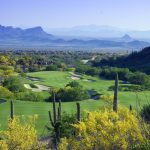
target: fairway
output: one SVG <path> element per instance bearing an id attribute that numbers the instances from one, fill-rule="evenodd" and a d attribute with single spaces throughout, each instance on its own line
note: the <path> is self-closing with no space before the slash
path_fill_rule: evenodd
<path id="1" fill-rule="evenodd" d="M 45 129 L 45 125 L 50 125 L 48 114 L 48 110 L 52 110 L 52 103 L 44 102 L 35 102 L 23 101 L 19 101 L 15 100 L 14 103 L 15 111 L 15 115 L 24 116 L 26 117 L 32 115 L 37 114 L 38 118 L 36 122 L 36 129 L 38 130 L 38 134 L 42 136 L 43 135 L 47 134 L 47 130 Z M 46 71 L 42 72 L 28 73 L 27 76 L 38 78 L 39 80 L 35 82 L 36 81 L 31 81 L 27 80 L 27 83 L 31 83 L 40 84 L 52 87 L 63 87 L 68 83 L 74 80 L 68 77 L 72 76 L 69 72 L 53 71 Z M 150 102 L 150 91 L 146 91 L 142 92 L 119 92 L 118 98 L 120 106 L 125 106 L 129 108 L 131 104 L 135 110 L 137 107 L 141 106 Z M 77 81 L 86 89 L 93 89 L 101 93 L 106 95 L 108 94 L 113 95 L 113 92 L 108 91 L 108 87 L 113 85 L 115 81 L 111 80 L 104 80 L 97 77 L 93 77 L 85 75 L 84 74 L 80 80 L 75 80 Z M 80 102 L 82 111 L 87 110 L 91 111 L 99 109 L 100 107 L 104 105 L 104 100 L 93 100 L 89 99 L 91 100 L 84 100 Z M 5 130 L 7 122 L 7 121 L 10 114 L 10 105 L 9 100 L 8 102 L 1 104 L 0 105 L 0 120 L 1 124 L 0 128 Z M 69 112 L 67 113 L 72 113 L 76 112 L 76 102 L 66 102 L 62 103 L 62 111 Z M 48 97 L 50 93 L 46 92 L 40 92 L 40 94 L 44 97 Z"/>
<path id="2" fill-rule="evenodd" d="M 74 81 L 72 78 L 71 80 L 71 76 L 70 72 L 54 71 L 44 71 L 42 72 L 28 73 L 27 76 L 34 77 L 38 78 L 40 80 L 36 82 L 32 81 L 29 82 L 33 83 L 46 85 L 52 87 L 63 87 L 69 83 L 69 82 Z M 75 80 L 75 81 L 79 82 L 84 88 L 89 89 L 94 89 L 98 91 L 105 91 L 109 88 L 108 87 L 113 85 L 114 83 L 114 81 L 112 80 L 103 80 L 97 77 L 93 77 L 85 75 L 82 75 L 80 80 Z"/>
<path id="3" fill-rule="evenodd" d="M 71 78 L 67 78 L 71 76 L 72 75 L 68 72 L 56 71 L 44 71 L 42 72 L 28 73 L 27 76 L 35 77 L 41 79 L 37 82 L 31 81 L 28 82 L 41 84 L 53 87 L 63 87 L 70 82 L 73 81 Z M 85 75 L 82 75 L 82 78 L 79 80 L 74 80 L 80 83 L 84 88 L 88 90 L 93 89 L 103 94 L 108 94 L 113 95 L 113 93 L 112 91 L 108 91 L 108 88 L 113 85 L 114 85 L 114 80 L 107 80 L 101 79 L 97 77 L 93 77 Z M 121 104 L 126 105 L 130 105 L 130 104 L 134 105 L 136 104 L 136 100 L 140 101 L 140 102 L 142 105 L 150 101 L 150 91 L 143 91 L 141 92 L 119 92 L 119 99 Z M 91 81 L 86 81 L 86 80 L 90 80 Z"/>
<path id="4" fill-rule="evenodd" d="M 20 101 L 14 101 L 14 105 L 15 115 L 20 116 L 26 116 L 24 117 L 30 116 L 36 114 L 38 115 L 38 119 L 36 121 L 36 126 L 39 135 L 46 134 L 47 132 L 45 129 L 45 125 L 50 125 L 48 114 L 48 111 L 51 110 L 52 110 L 52 103 L 40 102 L 32 102 L 26 101 L 28 102 Z M 1 124 L 0 128 L 3 129 L 7 128 L 6 127 L 7 121 L 9 117 L 10 113 L 10 105 L 9 101 L 0 105 L 0 120 Z M 98 109 L 101 106 L 102 102 L 103 101 L 86 100 L 81 102 L 80 101 L 82 111 L 86 110 L 90 110 L 89 111 Z M 63 111 L 70 113 L 75 113 L 76 109 L 76 102 L 68 102 L 66 103 L 62 103 L 62 111 Z"/>

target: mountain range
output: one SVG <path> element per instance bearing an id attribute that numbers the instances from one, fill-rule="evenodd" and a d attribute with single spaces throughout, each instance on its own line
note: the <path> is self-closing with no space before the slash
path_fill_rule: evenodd
<path id="1" fill-rule="evenodd" d="M 133 37 L 136 38 L 140 39 L 149 40 L 150 42 L 150 30 L 143 30 L 129 29 L 116 27 L 105 25 L 82 25 L 80 26 L 69 27 L 59 28 L 45 28 L 46 30 L 47 31 L 52 33 L 56 35 L 60 35 L 64 36 L 66 35 L 70 36 L 83 37 L 88 37 L 105 38 L 116 37 L 120 37 L 126 34 L 128 34 Z"/>
<path id="2" fill-rule="evenodd" d="M 59 47 L 63 47 L 90 48 L 113 48 L 140 49 L 142 48 L 150 45 L 150 43 L 148 42 L 143 41 L 134 39 L 127 34 L 121 37 L 115 38 L 100 38 L 102 39 L 93 38 L 85 39 L 77 38 L 71 37 L 73 38 L 66 39 L 62 37 L 57 36 L 48 33 L 43 30 L 42 27 L 36 27 L 24 29 L 19 28 L 15 28 L 11 26 L 4 26 L 0 25 L 0 47 L 5 47 L 9 46 L 10 47 L 13 45 L 21 48 L 22 46 L 35 47 L 41 46 L 44 47 L 49 47 L 54 46 Z"/>

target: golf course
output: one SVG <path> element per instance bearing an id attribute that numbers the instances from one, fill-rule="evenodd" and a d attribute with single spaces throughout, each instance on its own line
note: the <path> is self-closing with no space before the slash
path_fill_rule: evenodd
<path id="1" fill-rule="evenodd" d="M 75 80 L 87 90 L 94 90 L 101 94 L 102 95 L 113 95 L 113 91 L 108 91 L 109 87 L 114 85 L 114 81 L 112 80 L 107 80 L 101 79 L 98 77 L 94 77 L 86 75 L 76 74 L 72 72 L 58 71 L 43 71 L 41 72 L 27 73 L 27 78 L 26 76 L 25 84 L 33 84 L 40 85 L 46 87 L 52 88 L 53 87 L 57 88 L 61 88 L 65 87 L 68 83 Z M 37 119 L 35 124 L 37 129 L 40 136 L 47 134 L 47 132 L 45 128 L 46 125 L 50 125 L 48 113 L 48 111 L 52 109 L 52 103 L 43 101 L 39 102 L 31 102 L 30 100 L 24 101 L 14 100 L 14 111 L 15 115 L 22 117 L 22 121 L 23 120 L 32 115 L 36 114 L 38 115 L 38 119 Z M 118 99 L 119 105 L 128 107 L 128 109 L 131 104 L 134 109 L 137 109 L 143 105 L 148 103 L 150 96 L 150 91 L 144 91 L 140 92 L 119 92 L 118 95 Z M 81 109 L 81 111 L 90 111 L 100 109 L 105 103 L 106 102 L 102 99 L 96 99 L 98 100 L 90 99 L 80 101 Z M 2 123 L 0 127 L 1 129 L 5 129 L 10 113 L 10 103 L 8 100 L 7 102 L 0 104 L 0 112 L 1 116 L 0 121 Z M 71 114 L 76 112 L 76 102 L 63 102 L 62 105 L 62 110 Z M 49 91 L 45 89 L 40 91 L 34 91 L 39 93 L 44 96 L 42 97 L 48 98 L 49 96 Z"/>

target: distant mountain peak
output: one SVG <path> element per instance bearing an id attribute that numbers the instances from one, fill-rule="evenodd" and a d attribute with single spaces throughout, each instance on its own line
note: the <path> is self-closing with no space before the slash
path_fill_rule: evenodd
<path id="1" fill-rule="evenodd" d="M 4 44 L 10 46 L 12 43 L 13 47 L 14 45 L 18 45 L 21 47 L 23 46 L 21 45 L 33 46 L 37 45 L 48 46 L 61 46 L 82 47 L 86 47 L 90 48 L 92 47 L 96 48 L 98 47 L 103 48 L 108 47 L 115 47 L 121 48 L 119 47 L 132 48 L 139 48 L 143 47 L 148 46 L 150 45 L 150 43 L 135 40 L 132 38 L 127 34 L 122 37 L 118 38 L 104 39 L 95 39 L 95 38 L 92 40 L 83 40 L 76 38 L 67 41 L 62 38 L 60 38 L 56 37 L 51 34 L 49 34 L 43 30 L 43 28 L 39 26 L 26 29 L 23 29 L 10 26 L 1 26 L 0 24 L 0 46 Z M 98 32 L 98 30 L 95 30 L 95 32 Z M 85 32 L 87 31 L 86 29 Z"/>
<path id="2" fill-rule="evenodd" d="M 126 34 L 125 35 L 121 37 L 121 41 L 122 40 L 125 42 L 130 42 L 134 40 L 130 35 Z"/>
<path id="3" fill-rule="evenodd" d="M 39 31 L 43 31 L 42 27 L 40 26 L 36 26 L 38 27 L 34 27 L 26 29 L 27 30 L 34 30 Z"/>
<path id="4" fill-rule="evenodd" d="M 11 26 L 4 26 L 0 25 L 0 39 L 7 40 L 5 39 L 9 40 L 7 39 L 12 40 L 18 40 L 22 39 L 22 41 L 29 41 L 34 40 L 32 41 L 40 40 L 44 40 L 42 39 L 48 40 L 54 38 L 52 34 L 49 34 L 45 32 L 42 28 L 42 27 L 39 26 L 25 29 L 17 28 L 15 28 Z"/>
<path id="5" fill-rule="evenodd" d="M 130 35 L 126 34 L 121 38 L 126 39 L 132 39 L 132 37 Z"/>
<path id="6" fill-rule="evenodd" d="M 30 28 L 23 30 L 29 32 L 42 33 L 46 33 L 47 34 L 43 29 L 42 27 L 38 26 L 36 27 Z"/>

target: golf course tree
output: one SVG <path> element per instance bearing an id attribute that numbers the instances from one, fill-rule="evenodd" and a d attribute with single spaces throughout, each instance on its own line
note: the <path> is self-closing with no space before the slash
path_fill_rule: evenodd
<path id="1" fill-rule="evenodd" d="M 3 82 L 3 86 L 10 90 L 11 91 L 15 93 L 20 92 L 24 92 L 25 90 L 22 79 L 20 76 L 10 76 L 6 78 Z"/>
<path id="2" fill-rule="evenodd" d="M 72 81 L 63 88 L 58 89 L 56 92 L 56 98 L 57 100 L 61 99 L 62 102 L 75 101 L 79 101 L 84 100 L 89 98 L 88 92 L 77 82 L 76 81 Z M 49 99 L 51 102 L 53 98 L 51 95 Z M 52 96 L 52 93 L 51 94 Z"/>
<path id="3" fill-rule="evenodd" d="M 50 65 L 46 67 L 46 71 L 57 71 L 58 69 L 57 65 L 53 64 Z"/>
<path id="4" fill-rule="evenodd" d="M 0 99 L 10 99 L 14 97 L 14 94 L 6 88 L 2 86 L 0 86 Z"/>

